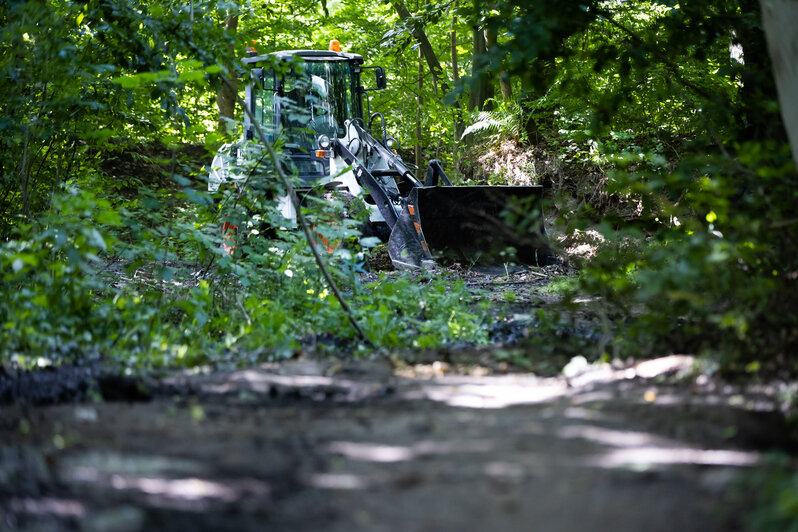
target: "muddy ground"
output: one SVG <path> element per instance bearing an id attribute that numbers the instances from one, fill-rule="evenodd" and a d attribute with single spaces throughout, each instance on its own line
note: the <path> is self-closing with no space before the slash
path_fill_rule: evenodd
<path id="1" fill-rule="evenodd" d="M 494 348 L 419 353 L 403 362 L 387 357 L 353 361 L 299 359 L 238 370 L 173 373 L 156 378 L 136 379 L 107 374 L 93 367 L 0 375 L 0 491 L 0 530 L 50 531 L 321 530 L 524 530 L 563 531 L 591 530 L 704 531 L 741 529 L 754 490 L 739 480 L 773 449 L 795 452 L 782 412 L 784 396 L 796 393 L 794 385 L 779 383 L 742 388 L 695 371 L 692 357 L 677 354 L 639 363 L 592 365 L 576 360 L 557 376 L 544 377 L 495 363 Z M 547 296 L 539 289 L 546 273 L 528 274 L 521 280 L 471 277 L 467 282 L 493 285 L 492 295 L 511 288 L 527 305 Z"/>

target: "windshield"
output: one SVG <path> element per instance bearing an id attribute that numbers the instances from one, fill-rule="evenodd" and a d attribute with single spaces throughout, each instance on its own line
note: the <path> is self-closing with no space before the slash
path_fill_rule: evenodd
<path id="1" fill-rule="evenodd" d="M 309 150 L 314 148 L 315 139 L 322 133 L 330 137 L 341 137 L 345 135 L 344 124 L 345 120 L 362 116 L 356 83 L 356 77 L 352 71 L 354 65 L 347 61 L 305 62 L 283 77 L 279 101 L 279 120 L 287 137 L 287 145 L 296 144 L 299 148 Z"/>
<path id="2" fill-rule="evenodd" d="M 308 61 L 298 64 L 280 79 L 272 70 L 266 70 L 259 83 L 252 84 L 251 98 L 254 117 L 263 129 L 269 142 L 281 141 L 301 176 L 322 175 L 325 171 L 321 161 L 310 156 L 315 152 L 318 135 L 325 134 L 331 138 L 345 136 L 344 120 L 362 117 L 361 98 L 358 90 L 359 78 L 356 72 L 357 64 L 351 61 L 338 60 L 334 61 Z"/>

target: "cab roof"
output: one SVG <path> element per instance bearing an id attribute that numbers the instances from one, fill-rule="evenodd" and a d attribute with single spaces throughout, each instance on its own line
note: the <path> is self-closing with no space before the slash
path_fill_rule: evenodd
<path id="1" fill-rule="evenodd" d="M 295 56 L 299 56 L 306 61 L 317 61 L 321 62 L 328 61 L 351 61 L 359 64 L 363 63 L 363 59 L 361 55 L 323 50 L 287 50 L 273 52 L 266 54 L 244 58 L 243 62 L 249 64 L 254 64 L 263 61 L 265 61 L 271 57 L 276 57 L 282 59 L 287 59 Z"/>

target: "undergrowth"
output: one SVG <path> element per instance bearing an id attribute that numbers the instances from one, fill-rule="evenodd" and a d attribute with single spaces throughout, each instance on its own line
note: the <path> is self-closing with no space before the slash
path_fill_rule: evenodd
<path id="1" fill-rule="evenodd" d="M 313 349 L 321 354 L 370 353 L 320 275 L 302 235 L 278 214 L 273 198 L 278 189 L 265 166 L 254 173 L 243 195 L 232 189 L 213 197 L 195 188 L 202 170 L 167 159 L 161 167 L 175 185 L 156 191 L 141 187 L 132 197 L 98 193 L 100 175 L 87 182 L 73 182 L 53 196 L 52 210 L 32 223 L 18 226 L 12 237 L 0 245 L 0 291 L 3 295 L 0 305 L 0 363 L 23 367 L 98 359 L 113 360 L 131 369 L 221 363 L 242 364 L 291 356 L 300 350 Z M 319 241 L 337 242 L 337 250 L 325 254 L 326 265 L 346 294 L 357 318 L 375 348 L 433 347 L 452 342 L 487 343 L 487 311 L 473 304 L 473 298 L 463 283 L 430 276 L 419 278 L 404 275 L 364 285 L 360 280 L 371 239 L 362 239 L 355 220 L 345 218 L 346 202 L 329 197 L 323 201 L 307 200 L 305 210 Z M 222 220 L 237 226 L 233 253 L 224 250 L 226 235 L 220 229 Z"/>

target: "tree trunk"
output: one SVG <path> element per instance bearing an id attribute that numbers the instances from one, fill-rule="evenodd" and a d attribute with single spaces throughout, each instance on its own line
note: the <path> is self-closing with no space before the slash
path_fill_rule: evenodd
<path id="1" fill-rule="evenodd" d="M 456 14 L 452 14 L 452 25 L 450 35 L 451 63 L 452 65 L 453 81 L 456 84 L 459 79 L 458 54 L 457 51 L 457 39 L 456 30 L 457 18 Z M 458 6 L 458 1 L 455 0 L 454 5 L 455 10 Z"/>
<path id="2" fill-rule="evenodd" d="M 228 78 L 231 82 L 232 88 L 225 83 L 222 83 L 217 93 L 217 104 L 219 115 L 217 128 L 220 133 L 231 132 L 233 129 L 232 121 L 235 116 L 235 111 L 236 97 L 238 86 L 238 78 L 235 72 L 235 67 L 228 65 L 228 69 L 229 73 Z M 238 14 L 228 12 L 225 23 L 225 30 L 229 33 L 236 33 L 238 24 Z M 235 46 L 231 42 L 230 47 L 231 52 L 235 52 Z"/>
<path id="3" fill-rule="evenodd" d="M 417 110 L 415 136 L 415 145 L 414 150 L 415 164 L 418 168 L 422 168 L 422 131 L 421 124 L 423 113 L 423 106 L 424 100 L 422 92 L 423 88 L 423 77 L 424 73 L 423 58 L 423 52 L 419 48 L 418 61 L 417 84 Z M 415 8 L 418 10 L 418 1 Z M 435 75 L 433 72 L 433 79 Z"/>
<path id="4" fill-rule="evenodd" d="M 473 28 L 473 46 L 472 75 L 475 79 L 472 85 L 469 103 L 469 110 L 476 109 L 480 111 L 485 110 L 489 110 L 490 106 L 485 102 L 495 95 L 489 74 L 479 71 L 480 61 L 485 54 L 486 50 L 486 43 L 483 30 L 478 28 Z"/>
<path id="5" fill-rule="evenodd" d="M 500 88 L 503 100 L 508 101 L 513 99 L 511 81 L 506 71 L 502 68 L 498 73 Z M 496 31 L 489 27 L 485 29 L 486 49 L 488 50 L 492 50 L 498 46 Z"/>
<path id="6" fill-rule="evenodd" d="M 452 15 L 452 28 L 450 34 L 451 60 L 454 86 L 456 86 L 459 80 L 459 65 L 457 47 L 457 35 L 456 31 L 457 19 L 456 13 Z M 458 97 L 455 107 L 454 114 L 454 137 L 455 142 L 459 141 L 462 136 L 464 130 L 464 126 Z M 457 9 L 459 1 L 455 0 L 453 8 Z M 455 158 L 456 156 L 456 149 L 455 151 Z"/>
<path id="7" fill-rule="evenodd" d="M 798 3 L 794 0 L 762 0 L 762 21 L 772 62 L 781 113 L 791 147 L 793 158 L 798 168 L 798 23 Z"/>
<path id="8" fill-rule="evenodd" d="M 752 22 L 762 17 L 759 0 L 740 0 L 739 7 L 741 14 L 733 28 L 732 46 L 741 56 L 738 60 L 742 65 L 739 80 L 741 84 L 737 97 L 738 109 L 737 115 L 742 127 L 742 140 L 759 140 L 767 138 L 785 141 L 786 137 L 777 111 L 772 104 L 778 97 L 773 77 L 771 63 L 768 56 L 768 48 L 764 33 L 758 24 Z"/>
<path id="9" fill-rule="evenodd" d="M 23 148 L 21 171 L 19 176 L 20 190 L 22 201 L 22 210 L 26 219 L 30 219 L 31 214 L 28 183 L 29 183 L 28 151 L 30 140 L 30 128 L 29 126 L 25 128 L 25 140 Z"/>

